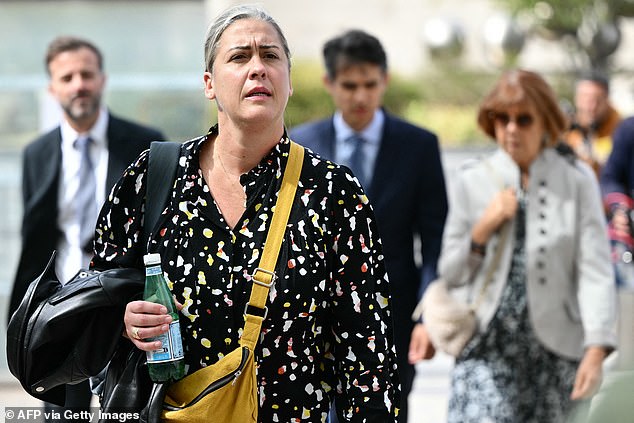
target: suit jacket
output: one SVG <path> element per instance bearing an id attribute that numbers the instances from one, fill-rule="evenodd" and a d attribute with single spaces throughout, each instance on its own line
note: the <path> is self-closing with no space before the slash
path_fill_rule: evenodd
<path id="1" fill-rule="evenodd" d="M 634 117 L 629 117 L 622 121 L 613 134 L 613 148 L 605 166 L 602 170 L 600 181 L 603 195 L 614 192 L 619 192 L 631 197 L 634 195 Z"/>
<path id="2" fill-rule="evenodd" d="M 46 265 L 62 234 L 57 222 L 59 181 L 61 168 L 61 131 L 59 127 L 39 137 L 24 149 L 23 158 L 22 192 L 23 196 L 22 247 L 9 305 L 9 318 L 18 306 L 30 283 L 37 278 Z M 108 164 L 106 186 L 106 195 L 118 180 L 130 163 L 155 140 L 164 140 L 162 133 L 157 130 L 115 117 L 110 114 L 107 133 Z"/>
<path id="3" fill-rule="evenodd" d="M 570 161 L 551 148 L 546 148 L 530 167 L 530 179 L 527 191 L 525 254 L 527 299 L 531 324 L 537 337 L 546 348 L 564 357 L 580 359 L 585 345 L 615 346 L 615 297 L 614 274 L 610 259 L 606 227 L 597 180 L 591 168 L 581 160 Z M 484 331 L 496 312 L 508 279 L 515 239 L 516 219 L 510 221 L 506 241 L 500 246 L 500 230 L 488 243 L 484 259 L 470 251 L 471 229 L 495 195 L 505 186 L 519 188 L 520 172 L 518 166 L 504 150 L 498 149 L 492 156 L 465 164 L 457 173 L 450 200 L 452 205 L 445 229 L 439 272 L 453 288 L 451 293 L 469 302 L 479 295 L 497 249 L 503 248 L 501 258 L 477 310 L 480 331 Z"/>
<path id="4" fill-rule="evenodd" d="M 436 265 L 440 250 L 443 228 L 448 208 L 444 177 L 437 138 L 434 134 L 386 113 L 385 123 L 375 166 L 366 192 L 375 213 L 382 242 L 392 295 L 396 343 L 407 346 L 413 324 L 411 315 L 424 288 L 436 275 Z M 305 124 L 291 130 L 291 138 L 326 159 L 333 159 L 335 151 L 335 131 L 332 118 Z M 414 238 L 422 240 L 422 265 L 415 259 Z"/>

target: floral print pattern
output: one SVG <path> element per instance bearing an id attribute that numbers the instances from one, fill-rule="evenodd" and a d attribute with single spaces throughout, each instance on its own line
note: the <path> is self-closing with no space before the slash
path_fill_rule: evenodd
<path id="1" fill-rule="evenodd" d="M 517 218 L 516 236 L 508 282 L 503 293 L 499 307 L 485 332 L 471 340 L 457 359 L 452 373 L 451 394 L 449 402 L 448 423 L 512 423 L 516 422 L 531 423 L 564 422 L 572 404 L 569 398 L 579 362 L 563 358 L 545 349 L 536 337 L 530 323 L 526 289 L 525 248 L 525 196 L 520 196 Z"/>
<path id="2" fill-rule="evenodd" d="M 346 420 L 370 422 L 394 421 L 399 400 L 399 388 L 392 334 L 389 285 L 373 212 L 358 182 L 345 168 L 321 159 L 307 150 L 293 207 L 281 249 L 276 272 L 278 279 L 269 294 L 268 309 L 256 355 L 260 407 L 259 420 L 263 422 L 325 422 L 334 396 Z M 177 300 L 184 305 L 180 321 L 189 373 L 215 362 L 237 347 L 243 324 L 243 312 L 250 293 L 251 275 L 258 264 L 290 148 L 286 135 L 261 163 L 240 179 L 247 195 L 247 209 L 233 230 L 228 227 L 203 178 L 199 164 L 199 153 L 203 144 L 217 134 L 217 125 L 206 135 L 183 144 L 172 197 L 148 243 L 149 251 L 160 253 L 168 283 Z M 93 266 L 100 269 L 122 266 L 142 267 L 142 257 L 146 249 L 142 241 L 147 162 L 147 151 L 129 167 L 108 198 L 99 218 Z"/>

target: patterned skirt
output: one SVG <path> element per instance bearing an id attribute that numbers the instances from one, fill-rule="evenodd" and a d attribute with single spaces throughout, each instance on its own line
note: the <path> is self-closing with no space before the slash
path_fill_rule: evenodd
<path id="1" fill-rule="evenodd" d="M 531 326 L 527 304 L 524 242 L 525 236 L 523 224 L 517 224 L 518 228 L 509 277 L 498 309 L 487 330 L 473 338 L 456 361 L 452 376 L 448 415 L 448 423 L 491 423 L 565 422 L 573 404 L 569 398 L 579 362 L 563 358 L 545 349 L 537 339 Z M 522 220 L 524 208 L 521 203 L 518 212 L 518 223 Z"/>

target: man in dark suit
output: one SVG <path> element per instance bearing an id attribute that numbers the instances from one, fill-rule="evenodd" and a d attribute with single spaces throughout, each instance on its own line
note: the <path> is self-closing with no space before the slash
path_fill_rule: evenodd
<path id="1" fill-rule="evenodd" d="M 59 37 L 50 43 L 46 57 L 46 64 L 49 77 L 49 91 L 63 109 L 63 118 L 60 126 L 41 136 L 27 146 L 23 154 L 23 200 L 22 247 L 9 307 L 9 318 L 18 306 L 30 282 L 34 280 L 44 268 L 53 251 L 57 251 L 55 266 L 57 275 L 63 283 L 71 279 L 80 268 L 87 267 L 92 256 L 94 229 L 98 212 L 109 191 L 128 165 L 154 140 L 164 140 L 160 131 L 114 117 L 101 103 L 106 78 L 103 69 L 103 57 L 97 47 L 88 41 L 72 37 Z M 77 385 L 67 385 L 66 407 L 81 410 L 88 409 L 92 396 L 87 382 Z M 47 404 L 49 411 L 55 406 Z M 63 410 L 56 410 L 63 417 Z"/>
<path id="2" fill-rule="evenodd" d="M 400 422 L 407 422 L 407 400 L 415 375 L 414 363 L 420 359 L 433 357 L 434 351 L 423 325 L 412 321 L 411 315 L 425 287 L 436 275 L 436 267 L 447 210 L 446 190 L 437 137 L 430 132 L 392 116 L 381 107 L 388 80 L 386 54 L 378 39 L 362 31 L 353 30 L 326 42 L 323 52 L 327 73 L 323 80 L 337 108 L 335 115 L 327 119 L 302 125 L 291 130 L 290 137 L 325 158 L 350 167 L 364 187 L 375 212 L 384 249 L 387 270 L 390 279 L 394 318 L 394 332 L 401 385 L 401 403 Z"/>

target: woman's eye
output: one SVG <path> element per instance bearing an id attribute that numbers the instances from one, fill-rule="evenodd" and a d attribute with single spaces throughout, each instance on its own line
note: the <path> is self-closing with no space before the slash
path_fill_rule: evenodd
<path id="1" fill-rule="evenodd" d="M 245 60 L 246 56 L 245 54 L 237 54 L 232 56 L 231 57 L 231 61 L 236 61 Z"/>

